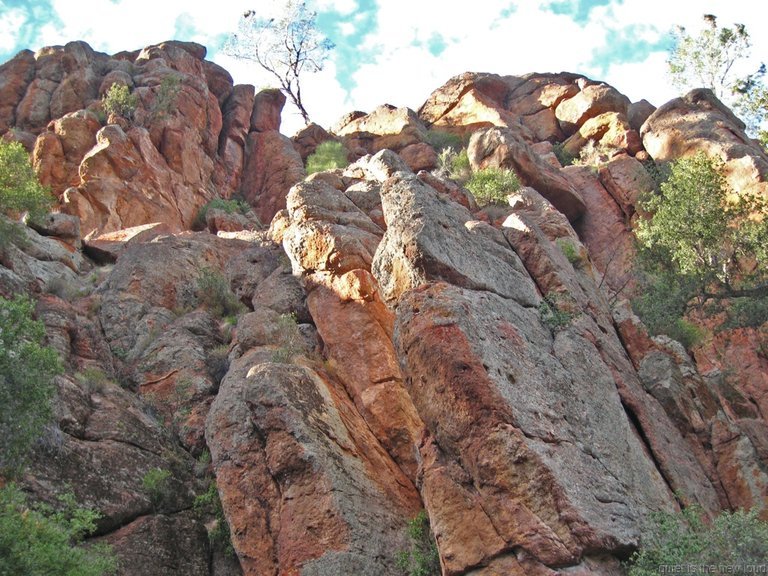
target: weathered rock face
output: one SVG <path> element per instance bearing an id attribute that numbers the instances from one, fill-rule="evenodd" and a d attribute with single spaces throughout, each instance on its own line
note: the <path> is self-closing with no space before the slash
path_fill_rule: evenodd
<path id="1" fill-rule="evenodd" d="M 708 515 L 730 507 L 758 507 L 768 516 L 768 410 L 765 326 L 715 332 L 689 355 L 677 342 L 649 335 L 624 300 L 633 288 L 635 250 L 632 230 L 639 196 L 654 187 L 641 159 L 669 159 L 707 149 L 724 157 L 732 186 L 762 190 L 765 156 L 741 135 L 736 118 L 703 91 L 654 110 L 644 101 L 633 104 L 609 86 L 572 74 L 461 74 L 433 93 L 418 113 L 389 106 L 347 115 L 330 131 L 311 125 L 291 140 L 278 133 L 283 95 L 238 85 L 194 43 L 169 42 L 110 57 L 79 43 L 19 55 L 0 70 L 0 133 L 28 144 L 38 174 L 59 196 L 64 212 L 23 230 L 24 241 L 0 246 L 0 295 L 33 294 L 51 345 L 65 361 L 57 380 L 56 420 L 33 454 L 21 483 L 35 498 L 50 502 L 69 484 L 79 502 L 102 512 L 96 539 L 113 545 L 124 574 L 293 575 L 399 574 L 395 553 L 408 547 L 407 521 L 426 509 L 445 575 L 623 574 L 622 564 L 643 538 L 651 512 L 698 504 Z M 470 136 L 468 153 L 473 169 L 503 167 L 514 170 L 525 185 L 504 204 L 479 209 L 470 192 L 439 174 L 428 128 Z M 320 142 L 340 138 L 356 161 L 346 168 L 305 177 L 303 162 Z M 242 217 L 210 208 L 203 232 L 185 232 L 200 204 L 236 193 L 248 200 L 267 231 Z M 101 119 L 99 99 L 114 82 L 124 82 L 140 99 L 132 118 Z M 556 143 L 572 155 L 590 144 L 612 150 L 601 167 L 559 166 Z M 174 108 L 164 115 L 154 108 L 169 77 L 180 80 Z M 169 474 L 160 491 L 149 489 L 143 479 L 156 469 Z M 234 556 L 227 556 L 221 534 L 228 534 Z"/>
<path id="2" fill-rule="evenodd" d="M 764 195 L 768 194 L 768 157 L 762 147 L 745 134 L 743 123 L 707 89 L 697 89 L 660 107 L 647 119 L 641 130 L 644 145 L 649 154 L 657 161 L 668 161 L 702 152 L 710 156 L 719 158 L 724 162 L 728 182 L 735 191 L 752 191 Z"/>
<path id="3" fill-rule="evenodd" d="M 285 98 L 279 91 L 267 90 L 254 96 L 252 86 L 234 86 L 231 76 L 219 66 L 205 60 L 206 49 L 198 44 L 172 41 L 112 57 L 94 51 L 82 41 L 40 50 L 37 55 L 25 50 L 0 68 L 0 132 L 25 143 L 34 142 L 33 162 L 41 180 L 58 196 L 64 212 L 80 217 L 83 236 L 94 236 L 159 221 L 175 232 L 189 229 L 199 208 L 211 199 L 239 193 L 254 203 L 255 210 L 266 223 L 281 208 L 289 188 L 303 176 L 303 167 L 286 141 L 276 142 Z M 138 103 L 130 118 L 105 117 L 101 99 L 115 82 L 129 86 Z"/>

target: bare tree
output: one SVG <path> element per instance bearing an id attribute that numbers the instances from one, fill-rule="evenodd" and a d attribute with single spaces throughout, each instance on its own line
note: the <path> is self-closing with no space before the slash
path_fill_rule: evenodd
<path id="1" fill-rule="evenodd" d="M 287 0 L 277 16 L 271 17 L 261 17 L 253 10 L 246 11 L 239 20 L 237 32 L 232 35 L 224 48 L 225 52 L 237 58 L 254 62 L 277 79 L 281 88 L 299 110 L 305 123 L 309 125 L 310 119 L 302 101 L 300 78 L 305 73 L 312 73 L 322 70 L 324 63 L 334 46 L 333 42 L 323 36 L 317 28 L 316 12 L 309 10 L 305 1 Z"/>

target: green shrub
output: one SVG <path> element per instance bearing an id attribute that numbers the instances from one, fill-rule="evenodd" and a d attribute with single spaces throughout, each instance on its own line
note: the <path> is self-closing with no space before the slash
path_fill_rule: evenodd
<path id="1" fill-rule="evenodd" d="M 234 556 L 234 549 L 231 542 L 231 533 L 223 509 L 218 492 L 215 480 L 211 480 L 208 485 L 206 492 L 196 497 L 193 504 L 193 508 L 199 517 L 204 517 L 208 516 L 213 518 L 214 522 L 210 523 L 206 523 L 209 541 L 212 547 L 221 547 L 228 556 Z"/>
<path id="2" fill-rule="evenodd" d="M 700 511 L 694 508 L 679 514 L 657 513 L 652 517 L 653 525 L 648 537 L 643 539 L 641 549 L 632 556 L 629 563 L 629 576 L 647 576 L 659 574 L 665 569 L 670 571 L 675 567 L 715 565 L 729 567 L 733 573 L 748 573 L 748 567 L 764 566 L 768 560 L 768 523 L 760 520 L 756 508 L 751 511 L 722 512 L 711 524 L 705 522 Z"/>
<path id="3" fill-rule="evenodd" d="M 520 182 L 516 175 L 513 171 L 499 168 L 485 168 L 472 173 L 465 185 L 474 195 L 478 203 L 482 206 L 495 203 L 501 204 L 505 203 L 508 195 L 516 191 L 520 188 Z"/>
<path id="4" fill-rule="evenodd" d="M 296 315 L 292 313 L 280 315 L 277 328 L 277 343 L 279 347 L 272 355 L 272 361 L 278 363 L 289 363 L 295 355 L 301 351 L 302 337 L 298 325 Z"/>
<path id="5" fill-rule="evenodd" d="M 107 114 L 115 114 L 123 117 L 129 120 L 132 120 L 139 101 L 138 96 L 131 93 L 130 89 L 126 84 L 114 83 L 104 95 L 102 99 L 102 107 Z"/>
<path id="6" fill-rule="evenodd" d="M 168 75 L 163 78 L 159 87 L 156 92 L 154 101 L 150 110 L 148 124 L 154 121 L 163 119 L 170 114 L 174 106 L 181 87 L 181 80 L 179 76 L 175 75 Z"/>
<path id="7" fill-rule="evenodd" d="M 562 167 L 568 166 L 574 164 L 576 157 L 565 150 L 564 143 L 557 143 L 553 145 L 553 152 L 558 160 Z"/>
<path id="8" fill-rule="evenodd" d="M 409 541 L 409 549 L 397 552 L 396 562 L 399 569 L 407 576 L 441 576 L 440 559 L 436 543 L 430 528 L 429 520 L 426 512 L 422 510 L 417 516 L 408 522 L 407 533 Z"/>
<path id="9" fill-rule="evenodd" d="M 315 150 L 307 159 L 306 168 L 307 174 L 347 167 L 349 163 L 347 157 L 347 153 L 343 145 L 337 141 L 330 140 L 320 143 Z"/>
<path id="10" fill-rule="evenodd" d="M 61 371 L 61 365 L 57 354 L 53 349 L 41 346 L 46 332 L 43 323 L 32 319 L 34 304 L 27 296 L 18 296 L 11 301 L 0 297 L 0 469 L 12 474 L 21 470 L 32 445 L 42 435 L 44 428 L 52 419 L 52 401 L 55 391 L 52 381 L 53 377 Z"/>
<path id="11" fill-rule="evenodd" d="M 434 148 L 438 153 L 446 149 L 451 149 L 456 153 L 464 147 L 464 142 L 461 136 L 442 130 L 432 128 L 427 131 L 425 137 L 425 142 Z"/>
<path id="12" fill-rule="evenodd" d="M 768 321 L 768 298 L 735 298 L 730 301 L 727 310 L 727 319 L 720 328 L 724 329 L 744 327 L 759 327 Z"/>
<path id="13" fill-rule="evenodd" d="M 77 507 L 71 495 L 63 497 L 64 509 L 57 513 L 43 507 L 28 504 L 25 495 L 12 483 L 0 489 L 0 575 L 44 576 L 49 575 L 80 576 L 102 576 L 116 573 L 117 562 L 109 547 L 101 545 L 82 547 L 77 545 L 86 536 L 94 531 L 99 515 L 94 511 Z"/>
<path id="14" fill-rule="evenodd" d="M 196 293 L 197 305 L 205 307 L 218 317 L 223 317 L 231 315 L 238 315 L 243 311 L 245 307 L 231 290 L 227 280 L 220 272 L 204 266 L 201 270 L 196 283 Z"/>
<path id="15" fill-rule="evenodd" d="M 203 230 L 206 226 L 206 217 L 209 210 L 214 209 L 221 210 L 229 214 L 239 213 L 244 215 L 250 211 L 250 205 L 242 199 L 231 199 L 215 198 L 201 207 L 198 211 L 193 222 L 193 229 L 198 230 Z"/>
<path id="16" fill-rule="evenodd" d="M 29 155 L 19 142 L 7 142 L 0 140 L 0 214 L 12 217 L 17 217 L 26 212 L 32 220 L 41 218 L 51 209 L 54 199 L 48 190 L 41 185 L 30 163 Z M 0 218 L 0 245 L 12 239 L 16 240 L 19 234 L 14 225 L 6 223 Z"/>
<path id="17" fill-rule="evenodd" d="M 171 479 L 172 475 L 169 470 L 160 468 L 153 468 L 146 473 L 142 478 L 142 486 L 146 494 L 149 498 L 154 510 L 157 512 L 169 502 L 172 496 L 171 489 Z"/>
<path id="18" fill-rule="evenodd" d="M 538 309 L 541 321 L 554 333 L 562 329 L 572 321 L 575 315 L 564 307 L 564 297 L 549 293 L 540 303 Z"/>
<path id="19" fill-rule="evenodd" d="M 571 240 L 561 238 L 556 241 L 557 245 L 566 258 L 574 267 L 579 266 L 582 262 L 582 258 L 578 248 Z"/>

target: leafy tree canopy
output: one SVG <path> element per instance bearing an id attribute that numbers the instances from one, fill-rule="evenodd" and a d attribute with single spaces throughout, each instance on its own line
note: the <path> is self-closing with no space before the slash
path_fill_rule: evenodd
<path id="1" fill-rule="evenodd" d="M 54 392 L 51 378 L 61 370 L 59 357 L 54 350 L 41 345 L 45 334 L 44 325 L 40 322 L 32 319 L 33 303 L 29 298 L 18 296 L 11 301 L 0 297 L 0 471 L 17 472 L 22 466 L 32 444 L 41 436 L 44 427 L 52 418 L 51 403 Z"/>
<path id="2" fill-rule="evenodd" d="M 747 126 L 749 132 L 765 141 L 768 136 L 761 128 L 768 112 L 768 90 L 763 82 L 766 68 L 764 63 L 750 70 L 751 43 L 748 31 L 744 24 L 735 24 L 731 27 L 719 27 L 716 15 L 706 14 L 704 18 L 705 26 L 698 35 L 692 35 L 682 26 L 674 33 L 675 44 L 668 60 L 668 69 L 673 85 L 682 90 L 700 87 L 710 88 L 724 102 L 735 109 Z"/>

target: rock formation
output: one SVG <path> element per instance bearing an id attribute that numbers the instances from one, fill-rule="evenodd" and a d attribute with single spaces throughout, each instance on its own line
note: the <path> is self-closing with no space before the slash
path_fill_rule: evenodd
<path id="1" fill-rule="evenodd" d="M 654 111 L 647 102 L 632 103 L 611 87 L 574 74 L 533 74 L 521 77 L 466 73 L 438 88 L 418 111 L 384 105 L 369 113 L 352 112 L 329 130 L 311 125 L 292 140 L 279 133 L 283 95 L 238 85 L 194 43 L 169 42 L 109 57 L 77 42 L 18 55 L 0 67 L 0 133 L 27 146 L 39 176 L 58 198 L 57 212 L 0 250 L 0 296 L 29 293 L 66 370 L 56 378 L 55 422 L 37 446 L 20 484 L 36 498 L 50 503 L 65 490 L 102 515 L 93 539 L 111 544 L 126 575 L 397 575 L 396 553 L 409 547 L 406 524 L 424 508 L 434 533 L 443 573 L 451 576 L 585 574 L 617 575 L 646 532 L 651 512 L 698 505 L 710 516 L 724 509 L 757 506 L 768 517 L 768 367 L 766 326 L 716 332 L 690 351 L 664 336 L 651 337 L 625 301 L 632 288 L 637 197 L 654 187 L 642 161 L 672 159 L 702 150 L 722 156 L 733 188 L 764 191 L 768 157 L 744 135 L 739 121 L 708 92 L 695 91 Z M 429 130 L 467 136 L 472 168 L 499 167 L 515 171 L 524 186 L 503 206 L 479 207 L 468 191 L 438 172 Z M 354 162 L 346 168 L 305 177 L 304 162 L 319 142 L 341 140 Z M 129 86 L 139 99 L 132 117 L 103 116 L 101 98 L 115 82 Z M 265 230 L 248 218 L 212 209 L 192 232 L 196 212 L 212 198 L 247 200 Z M 573 155 L 593 145 L 610 151 L 602 167 L 559 166 L 552 144 Z M 173 110 L 160 114 L 154 105 L 167 78 L 178 82 Z M 167 477 L 159 488 L 147 488 L 147 474 L 160 470 Z"/>

